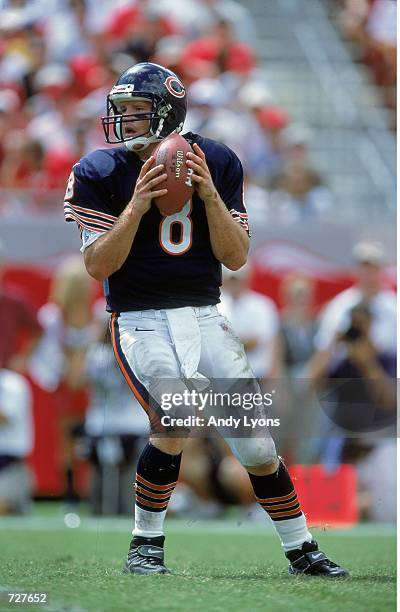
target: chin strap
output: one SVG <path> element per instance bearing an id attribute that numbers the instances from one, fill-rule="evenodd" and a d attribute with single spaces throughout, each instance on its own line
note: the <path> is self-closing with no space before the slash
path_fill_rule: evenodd
<path id="1" fill-rule="evenodd" d="M 125 147 L 130 151 L 142 151 L 147 148 L 151 144 L 162 140 L 154 135 L 150 137 L 139 137 L 128 141 L 124 141 Z M 136 148 L 139 144 L 141 148 Z"/>
<path id="2" fill-rule="evenodd" d="M 145 150 L 150 144 L 157 142 L 161 142 L 162 138 L 159 137 L 159 133 L 161 132 L 162 124 L 155 134 L 149 137 L 142 136 L 124 142 L 125 147 L 130 151 L 135 151 L 137 152 Z M 177 133 L 181 133 L 183 126 L 182 122 L 176 129 L 171 132 L 171 134 L 176 132 Z M 134 148 L 138 146 L 136 145 L 140 145 L 140 148 Z"/>

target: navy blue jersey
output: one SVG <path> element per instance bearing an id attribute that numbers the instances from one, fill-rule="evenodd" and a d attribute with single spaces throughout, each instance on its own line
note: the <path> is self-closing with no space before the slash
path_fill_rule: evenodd
<path id="1" fill-rule="evenodd" d="M 121 268 L 110 276 L 104 284 L 108 310 L 112 312 L 192 306 L 212 305 L 219 302 L 219 289 L 221 282 L 221 265 L 213 255 L 204 204 L 195 191 L 192 201 L 188 202 L 181 212 L 163 218 L 154 202 L 147 213 L 143 215 L 129 254 Z M 96 150 L 83 158 L 74 166 L 68 185 L 64 208 L 66 221 L 76 221 L 83 233 L 108 231 L 131 199 L 139 173 L 143 164 L 137 155 L 123 147 Z M 243 198 L 243 171 L 239 158 L 227 146 L 191 133 L 184 135 L 188 142 L 197 142 L 204 152 L 213 181 L 224 203 L 235 220 L 248 231 L 248 220 Z"/>

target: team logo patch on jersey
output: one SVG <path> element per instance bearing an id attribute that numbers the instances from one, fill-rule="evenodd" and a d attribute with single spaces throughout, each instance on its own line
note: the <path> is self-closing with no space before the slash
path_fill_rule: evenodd
<path id="1" fill-rule="evenodd" d="M 183 85 L 176 76 L 168 76 L 164 83 L 165 86 L 169 92 L 170 93 L 174 96 L 178 98 L 183 98 L 185 95 L 185 89 Z"/>

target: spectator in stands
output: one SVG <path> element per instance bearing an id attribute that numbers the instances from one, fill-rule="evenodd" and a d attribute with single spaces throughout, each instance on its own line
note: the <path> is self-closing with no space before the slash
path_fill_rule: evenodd
<path id="1" fill-rule="evenodd" d="M 397 43 L 397 32 L 396 28 L 397 18 L 397 0 L 346 0 L 342 9 L 339 13 L 339 24 L 344 35 L 357 44 L 361 52 L 361 59 L 371 68 L 376 84 L 383 88 L 385 103 L 391 108 L 396 109 Z M 392 122 L 395 127 L 395 115 Z"/>
<path id="2" fill-rule="evenodd" d="M 271 177 L 280 172 L 285 160 L 285 141 L 283 137 L 284 131 L 287 127 L 289 123 L 289 117 L 282 107 L 272 106 L 266 106 L 256 110 L 255 115 L 257 123 L 266 139 L 264 178 L 263 184 L 269 184 Z"/>
<path id="3" fill-rule="evenodd" d="M 224 314 L 243 343 L 255 376 L 260 379 L 277 376 L 280 369 L 277 349 L 278 345 L 279 319 L 277 309 L 273 301 L 266 296 L 253 291 L 249 289 L 250 269 L 248 265 L 238 271 L 224 270 L 220 309 L 220 313 Z"/>
<path id="4" fill-rule="evenodd" d="M 397 4 L 396 0 L 375 0 L 371 7 L 366 28 L 368 38 L 367 55 L 367 61 L 371 66 L 375 76 L 376 83 L 383 88 L 386 103 L 391 109 L 396 109 L 397 58 Z"/>
<path id="5" fill-rule="evenodd" d="M 25 379 L 18 374 L 6 369 L 0 369 L 0 515 L 9 514 L 25 514 L 29 512 L 32 493 L 32 477 L 25 460 L 32 450 L 33 444 L 33 423 L 31 411 L 31 396 L 29 386 Z"/>
<path id="6" fill-rule="evenodd" d="M 26 138 L 26 136 L 20 132 L 12 132 L 12 138 L 7 138 L 7 152 L 5 159 L 1 168 L 0 179 L 1 184 L 6 188 L 11 189 L 38 189 L 45 190 L 49 188 L 49 178 L 46 174 L 44 166 L 45 152 L 40 142 L 31 138 Z"/>
<path id="7" fill-rule="evenodd" d="M 188 88 L 188 93 L 190 104 L 185 123 L 185 129 L 195 132 L 200 132 L 210 138 L 216 128 L 218 130 L 227 110 L 226 106 L 228 102 L 226 92 L 221 81 L 217 78 L 206 78 L 197 80 Z"/>
<path id="8" fill-rule="evenodd" d="M 46 63 L 46 46 L 44 38 L 41 35 L 36 29 L 30 30 L 28 29 L 25 34 L 26 38 L 26 44 L 25 55 L 27 63 L 27 67 L 21 79 L 22 93 L 23 98 L 28 101 L 36 94 L 38 93 L 38 86 L 36 82 L 36 76 L 41 69 Z"/>
<path id="9" fill-rule="evenodd" d="M 28 360 L 40 340 L 42 332 L 42 327 L 39 322 L 33 309 L 23 297 L 5 288 L 3 282 L 3 278 L 5 267 L 5 249 L 0 243 L 0 368 L 8 368 L 20 373 L 26 373 Z"/>
<path id="10" fill-rule="evenodd" d="M 4 88 L 0 93 L 0 170 L 6 153 L 5 146 L 6 138 L 10 131 L 11 130 L 15 129 L 19 118 L 20 102 L 18 95 L 11 89 Z M 4 185 L 0 176 L 0 185 L 4 186 Z"/>
<path id="11" fill-rule="evenodd" d="M 209 33 L 218 18 L 223 18 L 231 22 L 237 39 L 249 45 L 253 45 L 256 38 L 256 29 L 254 19 L 246 7 L 233 0 L 176 0 L 172 3 L 168 0 L 153 0 L 159 10 L 172 17 L 184 34 L 189 39 L 194 39 Z"/>
<path id="12" fill-rule="evenodd" d="M 246 82 L 238 86 L 236 93 L 236 101 L 235 108 L 237 116 L 237 122 L 247 133 L 242 140 L 243 155 L 241 157 L 244 169 L 250 182 L 264 188 L 269 186 L 272 178 L 282 170 L 286 146 L 281 136 L 288 122 L 288 117 L 284 110 L 280 108 L 274 103 L 272 94 L 269 88 L 259 79 L 252 77 Z"/>
<path id="13" fill-rule="evenodd" d="M 355 380 L 363 379 L 365 384 L 354 384 L 354 389 L 343 387 L 338 390 L 338 401 L 343 405 L 338 405 L 335 417 L 335 422 L 348 429 L 353 430 L 359 428 L 362 432 L 364 423 L 368 428 L 374 423 L 378 426 L 394 415 L 395 394 L 392 382 L 396 375 L 396 359 L 394 351 L 387 351 L 379 349 L 374 343 L 371 334 L 372 313 L 366 302 L 361 302 L 350 309 L 350 325 L 346 331 L 338 335 L 336 340 L 338 347 L 337 361 L 331 361 L 329 373 L 331 378 Z M 359 405 L 362 412 L 356 410 L 352 400 Z M 365 408 L 369 403 L 374 415 Z"/>
<path id="14" fill-rule="evenodd" d="M 70 151 L 72 146 L 71 127 L 75 121 L 75 108 L 71 93 L 71 86 L 73 82 L 72 72 L 66 67 L 60 64 L 48 63 L 39 70 L 35 79 L 38 94 L 31 103 L 31 112 L 33 116 L 29 122 L 26 130 L 29 135 L 39 140 L 46 151 L 62 149 Z"/>
<path id="15" fill-rule="evenodd" d="M 251 112 L 249 118 L 245 121 L 248 137 L 244 141 L 244 150 L 243 163 L 246 171 L 252 180 L 261 187 L 266 187 L 270 185 L 273 178 L 281 173 L 286 159 L 286 141 L 282 138 L 289 120 L 287 113 L 279 107 L 270 105 L 260 107 L 246 104 Z"/>
<path id="16" fill-rule="evenodd" d="M 182 65 L 186 68 L 189 79 L 191 75 L 191 65 L 195 65 L 199 62 L 204 62 L 217 68 L 217 74 L 228 72 L 236 73 L 243 77 L 248 76 L 255 67 L 255 56 L 250 46 L 240 42 L 236 38 L 232 24 L 228 21 L 220 18 L 215 24 L 209 36 L 197 39 L 187 45 L 182 57 Z"/>
<path id="17" fill-rule="evenodd" d="M 312 280 L 305 275 L 297 274 L 291 274 L 283 279 L 280 289 L 282 296 L 283 305 L 281 316 L 280 338 L 282 358 L 287 374 L 296 377 L 307 377 L 306 366 L 314 352 L 314 339 L 317 327 L 314 304 L 314 288 Z"/>
<path id="18" fill-rule="evenodd" d="M 179 33 L 170 12 L 164 13 L 160 11 L 158 4 L 142 0 L 141 2 L 124 4 L 116 8 L 110 17 L 109 24 L 106 28 L 105 33 L 109 49 L 123 51 L 134 56 L 136 62 L 150 61 L 156 49 L 157 42 L 164 37 Z"/>
<path id="19" fill-rule="evenodd" d="M 81 257 L 71 256 L 60 265 L 52 284 L 49 301 L 40 309 L 38 315 L 44 330 L 42 339 L 29 363 L 29 373 L 34 382 L 50 394 L 54 394 L 55 409 L 59 411 L 60 419 L 60 432 L 63 450 L 62 457 L 66 480 L 65 499 L 72 502 L 77 498 L 74 482 L 74 466 L 76 462 L 74 437 L 83 424 L 85 411 L 87 406 L 87 395 L 82 382 L 81 372 L 84 367 L 87 350 L 93 339 L 92 310 L 93 284 L 85 269 Z"/>
<path id="20" fill-rule="evenodd" d="M 337 295 L 325 308 L 322 314 L 315 340 L 316 353 L 312 360 L 312 376 L 317 379 L 325 375 L 330 362 L 338 346 L 338 338 L 351 328 L 351 312 L 354 307 L 362 303 L 368 308 L 371 318 L 369 335 L 373 344 L 379 353 L 385 353 L 394 359 L 396 352 L 396 298 L 395 293 L 384 285 L 383 268 L 385 259 L 382 245 L 377 242 L 364 241 L 357 244 L 352 251 L 356 265 L 356 284 L 352 287 Z"/>
<path id="21" fill-rule="evenodd" d="M 331 191 L 324 185 L 321 177 L 314 168 L 310 158 L 309 148 L 310 138 L 310 130 L 305 126 L 293 124 L 284 130 L 282 137 L 286 143 L 285 150 L 285 160 L 282 171 L 271 180 L 271 192 L 270 204 L 273 216 L 278 220 L 285 222 L 293 222 L 311 218 L 315 219 L 325 217 L 333 209 L 333 199 Z"/>
<path id="22" fill-rule="evenodd" d="M 285 128 L 281 134 L 283 147 L 285 150 L 285 158 L 287 162 L 297 166 L 308 168 L 313 172 L 315 182 L 321 181 L 318 171 L 314 168 L 310 150 L 313 138 L 313 133 L 308 125 L 300 123 L 291 123 Z"/>
<path id="23" fill-rule="evenodd" d="M 229 107 L 229 95 L 223 82 L 218 78 L 206 78 L 196 80 L 188 89 L 190 108 L 185 123 L 185 130 L 201 133 L 206 137 L 213 138 L 226 144 L 235 151 L 237 155 L 244 159 L 247 148 L 247 140 L 249 125 L 244 122 L 239 121 L 238 113 Z"/>
<path id="24" fill-rule="evenodd" d="M 123 52 L 127 53 L 134 57 L 137 62 L 146 61 L 151 61 L 156 50 L 158 41 L 167 36 L 177 34 L 177 29 L 169 16 L 161 16 L 158 9 L 143 6 L 136 18 L 131 30 L 127 32 L 125 42 L 122 46 Z"/>
<path id="25" fill-rule="evenodd" d="M 50 11 L 48 15 L 44 16 L 43 22 L 45 39 L 49 57 L 56 62 L 65 63 L 69 61 L 72 57 L 93 52 L 93 47 L 89 8 L 87 0 L 68 0 L 56 11 Z"/>
<path id="26" fill-rule="evenodd" d="M 289 222 L 294 223 L 302 220 L 322 218 L 328 214 L 333 208 L 333 200 L 332 195 L 329 189 L 320 183 L 315 181 L 314 175 L 311 169 L 291 164 L 287 164 L 278 180 L 270 198 L 270 205 L 273 217 L 277 220 L 287 223 Z"/>

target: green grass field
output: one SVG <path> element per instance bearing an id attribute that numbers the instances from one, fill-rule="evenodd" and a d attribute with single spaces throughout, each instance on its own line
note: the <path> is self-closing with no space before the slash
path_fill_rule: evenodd
<path id="1" fill-rule="evenodd" d="M 321 549 L 350 569 L 352 576 L 350 580 L 330 581 L 320 579 L 289 577 L 277 537 L 268 529 L 258 524 L 243 524 L 233 521 L 209 522 L 167 522 L 167 564 L 177 575 L 147 577 L 122 575 L 121 568 L 130 538 L 130 521 L 83 519 L 81 526 L 75 529 L 66 529 L 60 516 L 28 519 L 3 519 L 0 523 L 0 610 L 24 609 L 54 611 L 135 611 L 202 612 L 270 610 L 274 612 L 287 611 L 382 611 L 395 609 L 395 592 L 396 550 L 394 533 L 387 529 L 367 525 L 348 531 L 314 531 Z M 11 591 L 49 593 L 48 604 L 39 606 L 8 603 L 7 593 Z"/>

